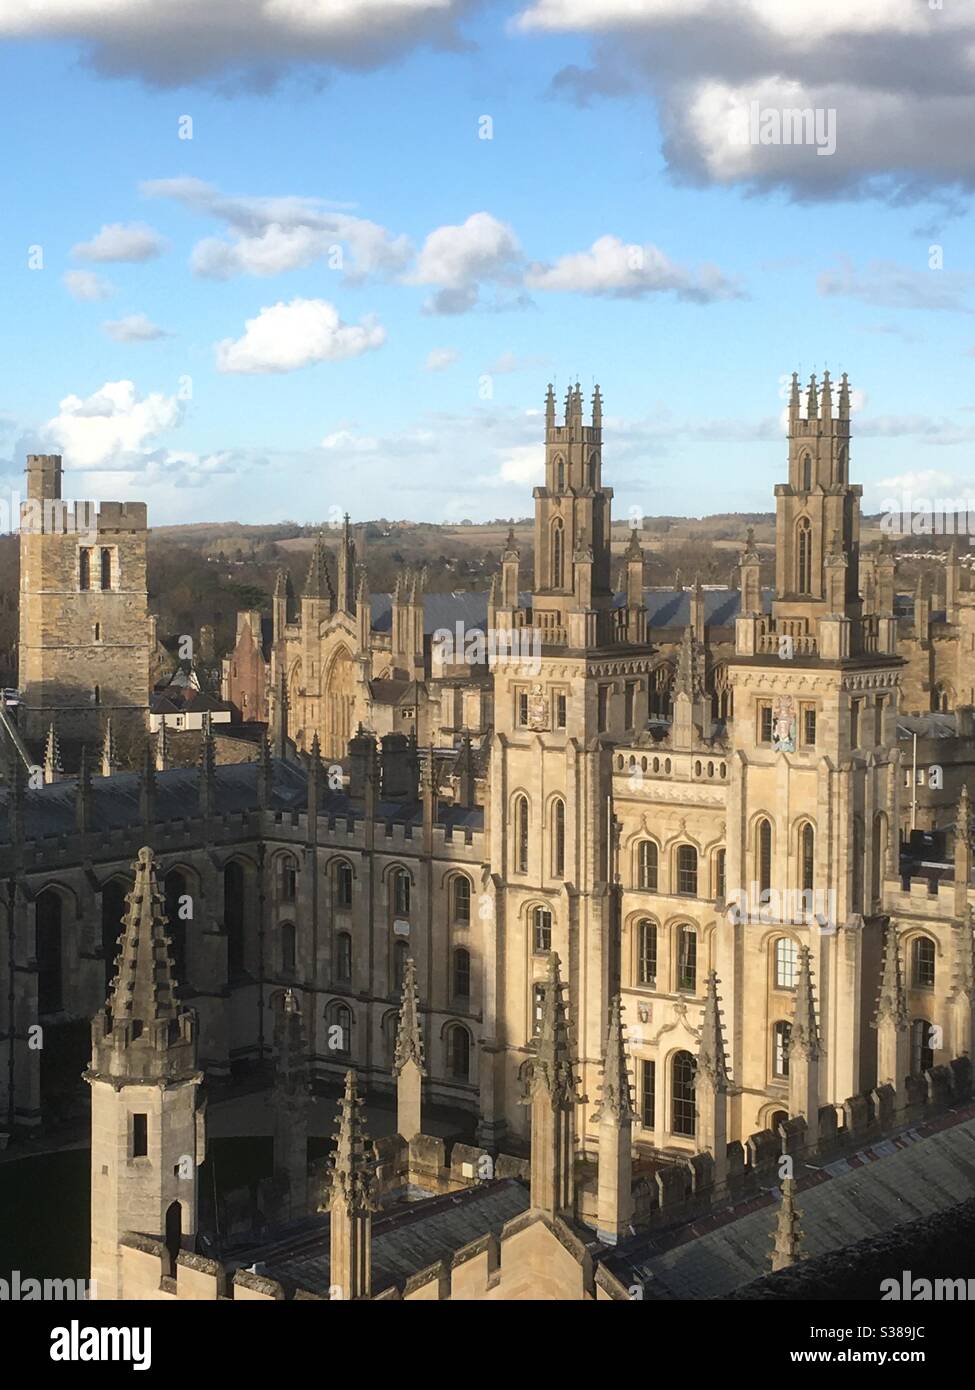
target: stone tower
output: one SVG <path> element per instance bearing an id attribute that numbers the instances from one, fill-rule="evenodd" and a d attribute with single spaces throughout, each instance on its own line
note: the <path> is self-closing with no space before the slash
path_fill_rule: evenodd
<path id="1" fill-rule="evenodd" d="M 734 712 L 732 757 L 729 762 L 726 866 L 728 895 L 747 906 L 727 932 L 718 933 L 715 967 L 723 979 L 739 981 L 725 1003 L 730 1069 L 742 1091 L 774 1095 L 796 1079 L 784 1064 L 797 987 L 796 964 L 805 948 L 807 969 L 817 983 L 823 1037 L 806 1119 L 814 1129 L 819 1105 L 839 1102 L 876 1084 L 876 1056 L 870 1026 L 882 964 L 884 878 L 896 877 L 900 790 L 896 721 L 902 662 L 886 593 L 866 615 L 859 596 L 860 488 L 849 483 L 850 388 L 844 375 L 836 402 L 828 373 L 819 385 L 811 379 L 804 412 L 795 376 L 789 410 L 788 481 L 776 487 L 776 582 L 771 614 L 762 613 L 752 545 L 741 560 L 743 607 L 736 621 L 736 650 L 728 665 Z M 757 1036 L 744 1016 L 744 999 L 766 999 L 768 1027 Z M 779 963 L 769 975 L 768 949 L 778 953 Z"/>
<path id="2" fill-rule="evenodd" d="M 611 491 L 602 481 L 602 398 L 596 386 L 589 421 L 584 420 L 581 388 L 575 384 L 566 395 L 564 418 L 557 420 L 552 386 L 545 399 L 545 483 L 534 490 L 534 590 L 526 602 L 519 585 L 519 547 L 508 537 L 491 613 L 498 654 L 490 659 L 494 688 L 494 732 L 490 769 L 490 859 L 494 873 L 496 921 L 504 924 L 504 948 L 499 952 L 496 933 L 487 933 L 485 1039 L 480 1076 L 482 1102 L 481 1143 L 502 1143 L 505 1124 L 526 1129 L 517 1108 L 539 1026 L 551 951 L 561 957 L 583 1091 L 596 1095 L 613 997 L 619 988 L 619 895 L 615 864 L 613 746 L 647 724 L 652 653 L 646 642 L 642 552 L 635 531 L 624 554 L 627 582 L 624 604 L 614 608 L 611 584 Z M 581 1109 L 579 1131 L 587 1132 L 588 1111 Z"/>
<path id="3" fill-rule="evenodd" d="M 355 1071 L 349 1070 L 346 1074 L 344 1095 L 340 1101 L 335 1149 L 331 1158 L 330 1227 L 330 1298 L 342 1300 L 370 1299 L 371 1295 L 371 1215 L 376 1209 L 371 1144 L 365 1132 L 360 1113 L 363 1103 L 358 1094 Z"/>
<path id="4" fill-rule="evenodd" d="M 92 1021 L 92 1059 L 85 1077 L 92 1090 L 91 1276 L 98 1300 L 121 1297 L 119 1239 L 127 1230 L 164 1240 L 174 1266 L 180 1248 L 192 1249 L 197 1223 L 197 1168 L 204 1156 L 204 1113 L 198 1102 L 198 1089 L 203 1077 L 197 1065 L 197 1034 L 195 1014 L 178 1003 L 162 894 L 158 891 L 152 850 L 143 848 L 136 863 L 134 889 L 128 896 L 115 974 L 106 1006 Z"/>
<path id="5" fill-rule="evenodd" d="M 146 506 L 142 503 L 103 502 L 97 512 L 93 502 L 68 503 L 62 499 L 62 467 L 59 455 L 29 455 L 27 462 L 27 498 L 21 509 L 20 560 L 21 588 L 19 644 L 19 686 L 26 702 L 20 718 L 26 737 L 41 740 L 55 717 L 61 736 L 99 739 L 106 715 L 115 719 L 117 729 L 129 723 L 144 724 L 149 698 L 150 647 L 146 579 Z"/>

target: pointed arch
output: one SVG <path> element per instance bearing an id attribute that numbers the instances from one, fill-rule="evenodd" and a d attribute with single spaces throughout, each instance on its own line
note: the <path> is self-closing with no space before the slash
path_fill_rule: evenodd
<path id="1" fill-rule="evenodd" d="M 558 589 L 564 586 L 565 577 L 564 554 L 564 526 L 561 518 L 556 518 L 552 525 L 551 536 L 551 563 L 552 587 Z"/>
<path id="2" fill-rule="evenodd" d="M 807 596 L 812 593 L 812 530 L 809 518 L 804 516 L 799 519 L 796 529 L 796 592 Z"/>

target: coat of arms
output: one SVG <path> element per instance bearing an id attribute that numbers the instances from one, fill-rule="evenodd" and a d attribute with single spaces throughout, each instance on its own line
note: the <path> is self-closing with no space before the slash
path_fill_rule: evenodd
<path id="1" fill-rule="evenodd" d="M 528 706 L 528 717 L 529 727 L 534 730 L 544 730 L 548 728 L 549 713 L 548 708 L 548 702 L 545 696 L 543 688 L 540 684 L 536 684 L 531 689 Z"/>

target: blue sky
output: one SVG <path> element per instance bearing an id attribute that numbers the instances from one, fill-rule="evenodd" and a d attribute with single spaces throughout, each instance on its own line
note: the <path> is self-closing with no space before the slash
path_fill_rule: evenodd
<path id="1" fill-rule="evenodd" d="M 5 328 L 0 344 L 0 454 L 4 490 L 17 489 L 26 452 L 64 452 L 69 496 L 147 499 L 153 523 L 389 516 L 437 521 L 528 514 L 541 459 L 539 412 L 547 380 L 599 382 L 605 399 L 604 474 L 616 490 L 616 515 L 769 509 L 785 455 L 780 421 L 783 373 L 847 369 L 858 393 L 852 465 L 870 508 L 897 492 L 975 496 L 975 341 L 971 207 L 975 21 L 903 0 L 822 3 L 814 34 L 794 30 L 766 0 L 543 0 L 521 6 L 474 6 L 443 0 L 335 0 L 326 24 L 318 0 L 237 0 L 204 8 L 118 0 L 101 24 L 91 0 L 53 0 L 32 10 L 0 0 L 0 62 L 7 154 L 0 276 Z M 754 102 L 835 110 L 836 150 L 727 145 L 727 111 Z"/>

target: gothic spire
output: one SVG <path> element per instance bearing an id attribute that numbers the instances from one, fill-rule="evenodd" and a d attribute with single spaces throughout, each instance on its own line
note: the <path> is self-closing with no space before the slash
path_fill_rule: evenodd
<path id="1" fill-rule="evenodd" d="M 425 1075 L 423 1044 L 419 1015 L 419 997 L 416 983 L 414 962 L 411 957 L 406 960 L 394 1056 L 393 1073 L 397 1077 L 407 1061 L 413 1061 L 420 1070 L 421 1075 Z"/>
<path id="2" fill-rule="evenodd" d="M 592 1118 L 597 1123 L 606 1118 L 611 1118 L 616 1125 L 626 1124 L 636 1118 L 633 1107 L 626 1051 L 625 1034 L 621 1013 L 621 998 L 618 993 L 612 1000 L 604 1055 L 602 1063 L 602 1076 L 599 1100 Z"/>
<path id="3" fill-rule="evenodd" d="M 728 1090 L 729 1080 L 722 1029 L 720 1005 L 717 990 L 718 979 L 715 971 L 711 970 L 707 977 L 705 1003 L 698 1052 L 697 1069 L 699 1074 L 706 1076 L 711 1082 L 715 1090 L 722 1092 Z"/>
<path id="4" fill-rule="evenodd" d="M 327 566 L 327 551 L 321 533 L 316 538 L 303 593 L 304 598 L 319 600 L 335 598 Z"/>
<path id="5" fill-rule="evenodd" d="M 908 1022 L 908 1008 L 903 979 L 896 927 L 893 922 L 889 920 L 886 931 L 882 977 L 874 1023 L 875 1028 L 883 1019 L 891 1019 L 897 1028 L 906 1027 Z"/>
<path id="6" fill-rule="evenodd" d="M 567 1108 L 577 1103 L 576 1089 L 578 1084 L 573 1068 L 567 1010 L 563 996 L 563 986 L 560 975 L 558 953 L 551 951 L 549 958 L 537 1052 L 532 1073 L 532 1096 L 544 1090 L 556 1108 Z"/>
<path id="7" fill-rule="evenodd" d="M 372 1144 L 365 1130 L 361 1113 L 365 1101 L 358 1094 L 356 1072 L 351 1069 L 346 1072 L 344 1093 L 339 1102 L 337 1131 L 335 1135 L 336 1146 L 330 1160 L 332 1180 L 331 1203 L 333 1210 L 338 1200 L 344 1201 L 352 1212 L 375 1211 L 372 1153 Z"/>
<path id="8" fill-rule="evenodd" d="M 106 721 L 101 757 L 101 776 L 110 778 L 118 769 L 118 762 L 111 717 L 109 716 Z"/>
<path id="9" fill-rule="evenodd" d="M 45 746 L 44 765 L 43 771 L 45 784 L 51 784 L 59 781 L 63 772 L 63 768 L 59 741 L 54 721 L 52 720 L 49 729 Z"/>
<path id="10" fill-rule="evenodd" d="M 790 1040 L 790 1052 L 803 1051 L 811 1058 L 818 1058 L 820 1054 L 820 1042 L 810 964 L 811 952 L 807 946 L 800 946 L 799 959 L 794 1006 L 794 1015 Z"/>
<path id="11" fill-rule="evenodd" d="M 157 771 L 164 771 L 168 769 L 170 755 L 168 737 L 168 727 L 164 716 L 162 717 L 157 735 L 155 754 L 155 765 Z"/>
<path id="12" fill-rule="evenodd" d="M 176 1019 L 180 1014 L 170 956 L 163 896 L 158 888 L 153 851 L 146 846 L 139 851 L 133 889 L 127 896 L 121 943 L 106 1010 L 115 1023 L 137 1021 L 145 1027 L 154 1022 Z"/>
<path id="13" fill-rule="evenodd" d="M 967 783 L 964 782 L 959 799 L 955 828 L 955 835 L 967 844 L 971 842 L 971 803 Z"/>
<path id="14" fill-rule="evenodd" d="M 795 1178 L 788 1177 L 782 1180 L 782 1194 L 775 1231 L 772 1236 L 773 1248 L 771 1255 L 771 1267 L 773 1272 L 790 1267 L 800 1259 L 800 1244 L 803 1234 L 798 1224 L 801 1214 L 795 1206 Z"/>

